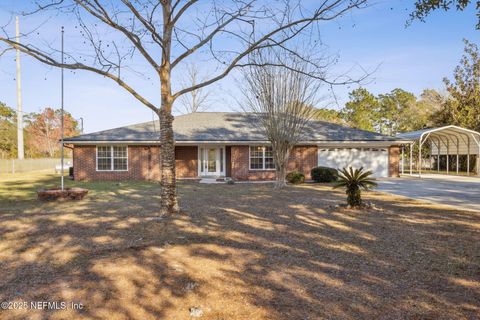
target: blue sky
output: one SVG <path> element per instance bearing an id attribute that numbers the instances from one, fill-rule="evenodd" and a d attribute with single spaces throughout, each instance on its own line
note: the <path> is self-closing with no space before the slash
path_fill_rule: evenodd
<path id="1" fill-rule="evenodd" d="M 321 27 L 323 41 L 328 45 L 330 53 L 339 55 L 340 63 L 332 69 L 331 73 L 340 73 L 354 65 L 359 65 L 368 70 L 376 70 L 364 86 L 375 94 L 388 92 L 395 88 L 402 88 L 418 95 L 425 88 L 443 89 L 442 79 L 446 76 L 450 77 L 462 54 L 464 37 L 478 43 L 479 31 L 475 30 L 476 18 L 473 6 L 463 13 L 452 11 L 447 13 L 437 12 L 428 17 L 427 23 L 414 22 L 412 26 L 405 28 L 405 23 L 411 10 L 413 1 L 377 1 L 368 8 L 354 12 L 333 23 Z M 152 112 L 111 81 L 86 72 L 67 72 L 65 80 L 65 107 L 76 118 L 84 118 L 85 133 L 151 120 Z M 22 56 L 22 70 L 23 104 L 25 112 L 38 111 L 46 106 L 59 107 L 60 101 L 60 70 L 44 66 L 30 58 Z M 238 96 L 236 77 L 233 75 L 211 87 L 211 100 L 208 111 L 233 111 L 239 108 L 233 97 Z M 12 107 L 16 106 L 15 60 L 13 54 L 7 54 L 0 58 L 0 100 Z M 337 102 L 325 91 L 326 98 L 318 107 L 340 108 L 348 99 L 348 94 L 355 86 L 336 87 L 335 92 Z M 48 32 L 53 43 L 58 42 L 59 37 L 53 33 L 65 23 L 67 32 L 66 46 L 74 46 L 75 38 L 69 28 L 68 22 L 52 20 Z M 159 99 L 159 88 L 154 82 L 136 78 L 134 84 L 138 86 L 154 101 Z M 10 11 L 17 9 L 18 2 L 11 0 L 3 0 L 0 4 L 0 21 L 2 25 L 10 18 Z M 138 71 L 142 71 L 143 65 L 137 64 Z"/>

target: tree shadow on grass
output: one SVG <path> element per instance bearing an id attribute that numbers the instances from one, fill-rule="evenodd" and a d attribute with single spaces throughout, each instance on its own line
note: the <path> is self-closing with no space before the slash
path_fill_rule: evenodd
<path id="1" fill-rule="evenodd" d="M 204 312 L 203 319 L 349 319 L 474 318 L 479 315 L 479 214 L 425 206 L 417 202 L 374 194 L 367 195 L 384 211 L 359 212 L 334 208 L 343 198 L 342 193 L 323 186 L 305 185 L 279 191 L 266 184 L 206 185 L 185 181 L 178 186 L 183 213 L 168 223 L 151 217 L 158 211 L 158 183 L 107 183 L 80 202 L 43 203 L 26 199 L 27 204 L 15 203 L 4 204 L 0 217 L 0 268 L 6 271 L 0 280 L 0 300 L 43 301 L 75 301 L 86 305 L 82 310 L 52 310 L 34 311 L 45 318 L 134 319 L 189 319 L 189 307 L 199 306 Z M 11 310 L 2 314 L 6 319 L 31 316 L 33 311 Z"/>

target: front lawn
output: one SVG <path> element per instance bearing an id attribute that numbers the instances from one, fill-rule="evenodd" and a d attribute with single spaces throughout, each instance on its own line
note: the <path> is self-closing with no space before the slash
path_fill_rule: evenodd
<path id="1" fill-rule="evenodd" d="M 101 183 L 66 183 L 92 189 L 86 199 L 76 202 L 41 203 L 35 199 L 35 188 L 56 184 L 56 177 L 42 173 L 0 177 L 0 301 L 53 301 L 82 303 L 84 309 L 48 310 L 0 310 L 0 319 L 190 319 L 190 308 L 197 308 L 203 319 L 470 319 L 480 318 L 480 213 L 466 212 L 373 192 L 366 195 L 380 209 L 357 212 L 334 206 L 344 201 L 344 193 L 329 186 L 305 184 L 277 191 L 269 184 L 202 185 L 194 182 L 180 182 L 179 191 L 182 214 L 168 224 L 154 216 L 158 209 L 159 184 L 146 182 Z"/>

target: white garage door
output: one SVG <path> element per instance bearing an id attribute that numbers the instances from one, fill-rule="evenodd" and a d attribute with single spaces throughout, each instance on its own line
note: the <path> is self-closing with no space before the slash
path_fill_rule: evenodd
<path id="1" fill-rule="evenodd" d="M 385 148 L 320 148 L 319 147 L 318 165 L 328 167 L 340 169 L 345 167 L 362 168 L 373 171 L 375 177 L 388 177 L 388 150 Z"/>

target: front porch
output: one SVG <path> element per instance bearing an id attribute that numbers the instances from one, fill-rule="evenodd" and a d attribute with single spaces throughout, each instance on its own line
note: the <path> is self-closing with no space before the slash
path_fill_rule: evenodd
<path id="1" fill-rule="evenodd" d="M 275 180 L 275 169 L 273 163 L 273 155 L 270 149 L 264 145 L 256 144 L 251 145 L 235 144 L 198 144 L 192 145 L 176 146 L 176 159 L 177 177 L 181 179 L 232 179 L 238 181 L 270 181 Z M 312 145 L 308 146 L 299 146 L 295 147 L 290 156 L 288 167 L 289 171 L 298 170 L 305 174 L 306 178 L 310 180 L 310 172 L 312 168 L 318 165 L 318 147 Z"/>
<path id="2" fill-rule="evenodd" d="M 227 177 L 231 177 L 231 146 L 224 146 L 206 145 L 204 146 L 198 146 L 198 177 L 202 178 L 211 179 L 223 179 Z"/>

